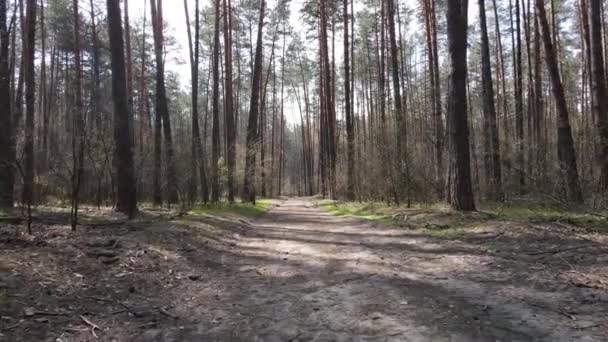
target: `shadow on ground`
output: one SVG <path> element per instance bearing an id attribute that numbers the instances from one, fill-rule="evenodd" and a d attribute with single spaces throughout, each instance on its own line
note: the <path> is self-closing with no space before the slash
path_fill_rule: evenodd
<path id="1" fill-rule="evenodd" d="M 602 341 L 608 334 L 608 308 L 606 243 L 585 240 L 575 234 L 543 239 L 545 227 L 532 227 L 516 234 L 508 228 L 483 220 L 482 227 L 460 232 L 454 239 L 438 238 L 426 230 L 390 227 L 345 217 L 334 217 L 316 208 L 310 200 L 283 200 L 265 216 L 253 221 L 215 216 L 192 216 L 120 225 L 99 225 L 74 234 L 58 224 L 44 228 L 44 233 L 19 245 L 8 240 L 8 229 L 0 237 L 0 295 L 0 340 L 21 341 L 261 341 Z M 591 247 L 560 252 L 555 249 L 594 243 Z"/>

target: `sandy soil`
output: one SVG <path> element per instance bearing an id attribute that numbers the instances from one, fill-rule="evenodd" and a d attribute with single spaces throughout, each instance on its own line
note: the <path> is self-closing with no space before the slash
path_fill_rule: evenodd
<path id="1" fill-rule="evenodd" d="M 77 234 L 69 233 L 66 226 L 45 227 L 45 234 L 34 238 L 12 238 L 6 233 L 0 235 L 0 340 L 5 341 L 444 341 L 608 341 L 608 247 L 603 237 L 592 239 L 568 227 L 513 224 L 480 220 L 479 227 L 454 239 L 435 239 L 420 229 L 387 226 L 351 218 L 333 216 L 319 209 L 311 198 L 278 201 L 272 211 L 251 222 L 238 218 L 190 216 L 149 222 L 91 227 Z"/>

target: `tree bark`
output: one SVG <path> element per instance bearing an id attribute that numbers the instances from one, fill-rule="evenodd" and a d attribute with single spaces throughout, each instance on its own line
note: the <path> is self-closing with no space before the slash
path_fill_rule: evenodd
<path id="1" fill-rule="evenodd" d="M 355 171 L 354 138 L 355 140 L 354 131 L 353 118 L 351 104 L 351 88 L 350 65 L 349 36 L 349 29 L 348 0 L 343 0 L 344 42 L 344 50 L 345 96 L 345 112 L 347 136 L 347 193 L 346 195 L 347 199 L 351 201 L 355 199 Z"/>
<path id="2" fill-rule="evenodd" d="M 212 142 L 211 189 L 211 201 L 215 203 L 219 201 L 220 194 L 219 171 L 220 138 L 219 115 L 219 81 L 220 73 L 219 66 L 220 44 L 220 14 L 221 0 L 215 0 L 215 22 L 214 26 L 213 61 L 213 87 L 212 110 L 213 115 L 212 126 Z"/>
<path id="3" fill-rule="evenodd" d="M 228 201 L 233 204 L 235 195 L 234 184 L 236 160 L 236 137 L 234 123 L 234 109 L 232 75 L 232 25 L 230 0 L 223 0 L 224 14 L 224 37 L 225 59 L 225 82 L 224 86 L 225 90 L 225 106 L 224 110 L 225 114 L 225 119 L 227 147 L 227 165 L 228 173 L 227 177 L 228 185 Z"/>
<path id="4" fill-rule="evenodd" d="M 500 152 L 494 95 L 490 56 L 489 43 L 485 6 L 485 0 L 478 0 L 479 6 L 481 33 L 481 51 L 482 85 L 482 95 L 484 118 L 484 136 L 486 140 L 484 144 L 485 149 L 484 158 L 486 173 L 487 188 L 491 190 L 494 199 L 500 201 L 503 199 L 502 188 L 502 180 L 500 160 Z"/>
<path id="5" fill-rule="evenodd" d="M 25 49 L 23 53 L 24 80 L 25 86 L 25 102 L 26 106 L 25 139 L 24 150 L 25 156 L 24 175 L 23 202 L 27 204 L 28 208 L 28 217 L 33 200 L 34 192 L 34 141 L 35 123 L 34 119 L 35 109 L 35 66 L 34 62 L 35 58 L 35 40 L 36 18 L 36 0 L 27 0 L 26 4 L 25 27 Z M 28 231 L 30 231 L 31 223 L 28 219 Z"/>
<path id="6" fill-rule="evenodd" d="M 471 211 L 475 210 L 475 203 L 472 189 L 471 178 L 469 131 L 467 108 L 467 18 L 467 11 L 468 5 L 467 0 L 447 0 L 447 27 L 450 73 L 449 78 L 448 107 L 448 134 L 449 142 L 447 188 L 447 201 L 454 209 L 459 210 Z"/>
<path id="7" fill-rule="evenodd" d="M 112 72 L 112 93 L 114 108 L 114 135 L 116 164 L 115 162 L 117 186 L 116 211 L 126 214 L 131 218 L 137 210 L 137 200 L 133 153 L 133 140 L 131 136 L 131 115 L 128 100 L 128 88 L 125 79 L 125 59 L 120 7 L 119 0 L 107 0 L 108 24 L 111 54 Z"/>
<path id="8" fill-rule="evenodd" d="M 3 108 L 0 112 L 0 208 L 9 208 L 13 207 L 14 197 L 13 193 L 14 189 L 14 162 L 11 151 L 15 143 L 13 128 L 10 81 L 9 56 L 9 33 L 7 25 L 7 7 L 6 0 L 0 0 L 0 108 Z"/>
<path id="9" fill-rule="evenodd" d="M 576 156 L 569 118 L 569 114 L 559 70 L 557 58 L 555 52 L 550 30 L 548 23 L 543 0 L 535 0 L 545 51 L 545 58 L 547 67 L 549 71 L 552 87 L 552 91 L 556 106 L 557 114 L 557 140 L 559 167 L 564 176 L 565 189 L 568 199 L 576 202 L 582 202 L 582 196 L 576 160 Z"/>
<path id="10" fill-rule="evenodd" d="M 164 51 L 162 0 L 151 0 L 151 8 L 154 39 L 156 63 L 156 111 L 162 120 L 162 127 L 164 136 L 167 171 L 167 199 L 170 204 L 176 204 L 178 201 L 176 170 L 174 159 L 174 152 L 172 132 L 165 86 L 164 63 L 163 55 Z"/>
<path id="11" fill-rule="evenodd" d="M 591 46 L 591 74 L 592 82 L 593 110 L 595 114 L 598 138 L 597 143 L 597 154 L 596 158 L 599 170 L 599 190 L 605 195 L 608 190 L 608 95 L 606 85 L 602 39 L 602 33 L 601 0 L 589 0 L 589 21 Z"/>
<path id="12" fill-rule="evenodd" d="M 252 88 L 252 93 L 250 101 L 250 109 L 247 132 L 245 173 L 243 189 L 243 201 L 254 203 L 256 198 L 255 184 L 256 151 L 258 140 L 258 120 L 259 98 L 259 89 L 261 84 L 263 51 L 263 33 L 265 6 L 265 0 L 260 0 L 260 9 L 256 47 L 254 64 Z"/>

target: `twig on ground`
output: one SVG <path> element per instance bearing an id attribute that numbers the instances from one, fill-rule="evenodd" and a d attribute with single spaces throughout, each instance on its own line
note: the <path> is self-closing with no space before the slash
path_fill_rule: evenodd
<path id="1" fill-rule="evenodd" d="M 91 328 L 90 330 L 93 336 L 97 339 L 100 338 L 96 335 L 95 330 L 100 330 L 101 332 L 101 328 L 97 325 L 86 318 L 85 316 L 81 315 L 80 314 L 80 319 Z"/>
<path id="2" fill-rule="evenodd" d="M 34 315 L 45 316 L 66 316 L 69 314 L 65 313 L 50 312 L 40 311 L 36 311 L 35 310 Z"/>
<path id="3" fill-rule="evenodd" d="M 111 303 L 115 303 L 117 302 L 111 299 L 108 299 L 99 297 L 91 296 L 83 296 L 83 298 L 93 299 L 93 300 L 105 302 Z"/>
<path id="4" fill-rule="evenodd" d="M 18 323 L 13 325 L 0 329 L 0 331 L 7 331 L 12 330 L 20 326 L 21 324 L 22 323 Z"/>
<path id="5" fill-rule="evenodd" d="M 555 254 L 563 252 L 570 251 L 587 248 L 596 247 L 600 245 L 596 244 L 591 244 L 589 245 L 585 245 L 573 247 L 566 248 L 562 248 L 549 250 L 534 252 L 527 253 L 527 254 L 532 256 L 536 255 L 549 254 Z"/>
<path id="6" fill-rule="evenodd" d="M 171 318 L 175 319 L 179 319 L 179 316 L 177 316 L 171 313 L 165 309 L 159 307 L 158 309 L 160 313 Z"/>

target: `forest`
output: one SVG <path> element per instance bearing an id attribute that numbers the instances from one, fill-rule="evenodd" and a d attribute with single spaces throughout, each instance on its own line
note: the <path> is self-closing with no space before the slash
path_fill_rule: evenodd
<path id="1" fill-rule="evenodd" d="M 0 340 L 15 341 L 454 341 L 510 341 L 605 340 L 608 333 L 608 4 L 605 0 L 117 0 L 0 0 Z"/>

